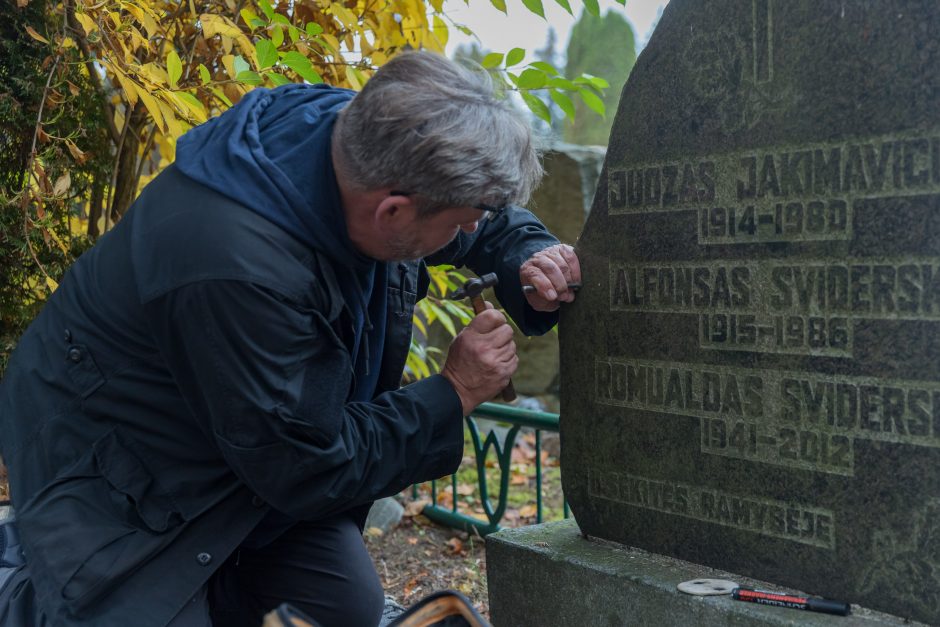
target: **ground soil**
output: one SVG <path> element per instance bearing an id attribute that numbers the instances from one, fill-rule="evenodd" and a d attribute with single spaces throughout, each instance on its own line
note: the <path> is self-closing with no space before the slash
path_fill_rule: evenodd
<path id="1" fill-rule="evenodd" d="M 387 594 L 407 608 L 432 592 L 447 589 L 456 590 L 464 594 L 484 616 L 488 618 L 488 606 L 484 541 L 481 537 L 439 526 L 420 515 L 405 518 L 397 527 L 382 535 L 366 535 L 366 542 Z"/>

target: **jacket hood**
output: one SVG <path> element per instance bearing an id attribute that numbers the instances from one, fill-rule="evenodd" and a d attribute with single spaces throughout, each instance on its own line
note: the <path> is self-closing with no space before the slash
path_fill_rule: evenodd
<path id="1" fill-rule="evenodd" d="M 365 269 L 375 262 L 354 249 L 348 235 L 331 156 L 331 136 L 338 113 L 355 95 L 354 91 L 319 85 L 294 84 L 272 89 L 255 89 L 222 115 L 190 130 L 178 141 L 176 165 L 187 176 L 248 207 L 337 262 Z"/>
<path id="2" fill-rule="evenodd" d="M 386 312 L 387 267 L 356 250 L 349 237 L 331 155 L 332 133 L 339 112 L 355 95 L 354 91 L 321 85 L 293 84 L 272 89 L 255 89 L 236 105 L 218 117 L 189 131 L 178 141 L 176 165 L 183 174 L 245 206 L 279 226 L 310 247 L 332 259 L 334 267 L 344 269 L 349 280 L 340 280 L 342 293 L 353 322 L 353 337 L 349 347 L 355 374 L 353 400 L 370 401 L 377 384 L 384 343 Z"/>

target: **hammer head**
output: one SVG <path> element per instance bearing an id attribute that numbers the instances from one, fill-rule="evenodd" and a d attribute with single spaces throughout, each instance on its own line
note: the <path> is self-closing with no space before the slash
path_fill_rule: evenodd
<path id="1" fill-rule="evenodd" d="M 492 287 L 498 284 L 498 279 L 495 273 L 488 273 L 478 278 L 470 279 L 464 283 L 464 285 L 452 294 L 450 295 L 450 299 L 457 300 L 468 298 L 473 298 L 481 295 L 486 288 Z"/>

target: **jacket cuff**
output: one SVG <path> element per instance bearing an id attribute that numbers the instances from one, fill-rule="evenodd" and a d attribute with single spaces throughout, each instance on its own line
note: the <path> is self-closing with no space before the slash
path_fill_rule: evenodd
<path id="1" fill-rule="evenodd" d="M 430 409 L 432 436 L 427 448 L 425 460 L 421 467 L 421 476 L 416 478 L 415 482 L 427 481 L 452 474 L 457 470 L 463 457 L 464 441 L 464 426 L 462 402 L 454 387 L 444 376 L 437 374 L 407 386 L 425 399 Z"/>

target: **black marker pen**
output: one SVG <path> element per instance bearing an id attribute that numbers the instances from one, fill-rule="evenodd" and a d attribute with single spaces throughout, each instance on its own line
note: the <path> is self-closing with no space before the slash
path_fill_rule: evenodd
<path id="1" fill-rule="evenodd" d="M 732 591 L 732 599 L 751 602 L 773 606 L 846 616 L 850 613 L 851 609 L 849 604 L 841 602 L 818 598 L 803 597 L 771 592 L 738 587 Z"/>

